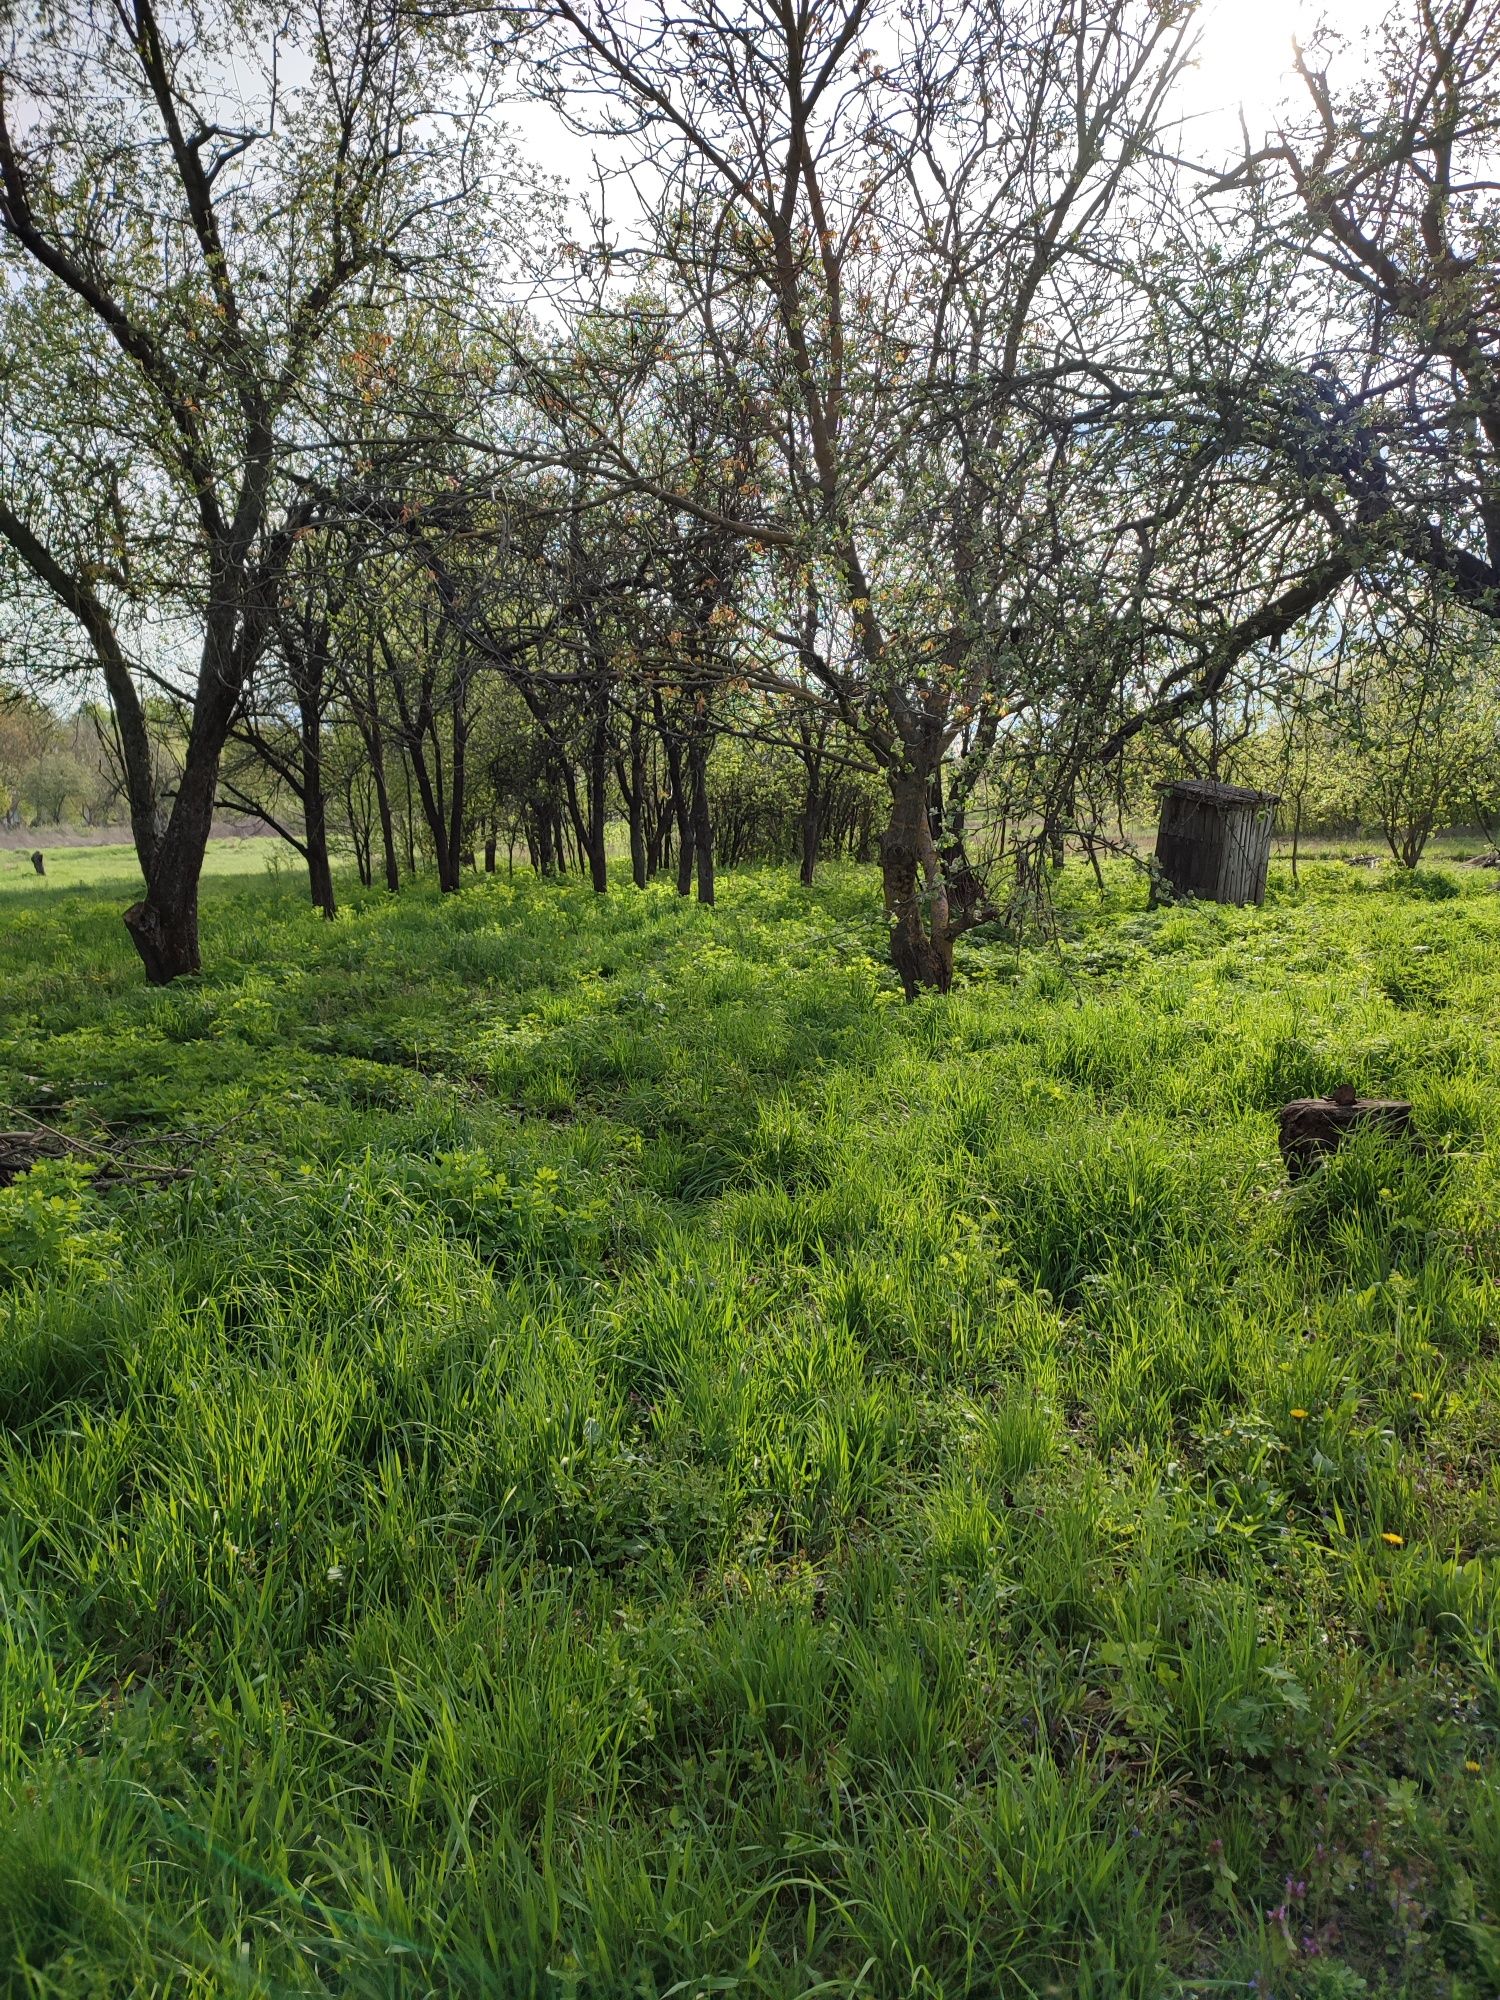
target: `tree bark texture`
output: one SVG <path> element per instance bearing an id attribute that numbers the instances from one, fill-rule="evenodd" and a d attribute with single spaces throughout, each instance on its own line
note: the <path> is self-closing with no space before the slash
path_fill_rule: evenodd
<path id="1" fill-rule="evenodd" d="M 888 774 L 891 798 L 890 817 L 880 842 L 885 907 L 890 933 L 891 958 L 909 1000 L 924 988 L 946 993 L 952 980 L 953 952 L 946 887 L 928 816 L 930 775 L 898 766 Z"/>

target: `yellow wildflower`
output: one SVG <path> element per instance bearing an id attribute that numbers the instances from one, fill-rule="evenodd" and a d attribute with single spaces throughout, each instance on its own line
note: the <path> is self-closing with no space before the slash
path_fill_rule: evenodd
<path id="1" fill-rule="evenodd" d="M 1383 1532 L 1381 1538 L 1385 1543 L 1393 1547 L 1399 1547 L 1404 1546 L 1404 1537 L 1399 1534 L 1391 1532 Z"/>

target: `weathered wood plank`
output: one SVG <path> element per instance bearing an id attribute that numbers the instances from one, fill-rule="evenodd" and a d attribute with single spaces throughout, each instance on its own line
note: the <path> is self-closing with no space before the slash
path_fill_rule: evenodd
<path id="1" fill-rule="evenodd" d="M 1156 847 L 1157 866 L 1178 893 L 1236 905 L 1264 901 L 1276 796 L 1204 781 L 1188 780 L 1161 786 L 1162 804 Z"/>

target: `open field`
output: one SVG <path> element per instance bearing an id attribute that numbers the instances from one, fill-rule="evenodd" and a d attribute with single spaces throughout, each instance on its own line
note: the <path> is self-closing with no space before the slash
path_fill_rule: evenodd
<path id="1" fill-rule="evenodd" d="M 127 899 L 140 893 L 141 879 L 134 851 L 128 841 L 85 845 L 49 846 L 43 831 L 32 830 L 23 848 L 0 848 L 0 896 L 26 890 L 43 896 L 61 889 L 98 888 Z M 207 846 L 203 875 L 210 880 L 233 876 L 271 876 L 299 887 L 305 879 L 304 863 L 284 841 L 269 835 L 241 836 L 214 837 Z M 1305 836 L 1300 845 L 1303 860 L 1375 860 L 1383 870 L 1393 866 L 1377 835 L 1363 834 L 1333 837 Z M 1488 851 L 1490 844 L 1482 832 L 1460 830 L 1436 835 L 1430 844 L 1429 862 L 1465 861 Z M 608 848 L 612 860 L 629 862 L 628 830 L 622 821 L 609 827 Z M 1153 845 L 1153 829 L 1142 827 L 1131 832 L 1139 852 L 1148 853 Z M 33 846 L 44 848 L 47 875 L 36 876 L 29 856 Z M 1290 840 L 1279 841 L 1275 851 L 1284 858 L 1289 852 Z M 507 872 L 504 843 L 498 857 L 501 874 Z"/>
<path id="2" fill-rule="evenodd" d="M 833 870 L 813 893 L 774 873 L 729 876 L 717 912 L 649 893 L 477 879 L 455 899 L 358 893 L 331 927 L 306 910 L 299 878 L 206 886 L 203 978 L 158 992 L 141 984 L 108 876 L 0 899 L 0 1126 L 34 1117 L 125 1146 L 136 1173 L 100 1191 L 81 1166 L 45 1163 L 0 1195 L 0 1989 L 17 1995 L 1062 1995 L 1493 1996 L 1500 1984 L 1500 1365 L 1497 1361 L 1500 895 L 1488 870 L 1364 871 L 1317 861 L 1258 910 L 1145 909 L 1137 878 L 1065 871 L 1063 954 L 971 946 L 954 993 L 903 1007 L 882 962 L 873 874 Z M 1343 1081 L 1413 1099 L 1420 1146 L 1356 1145 L 1290 1192 L 1275 1149 L 1275 1107 Z"/>
<path id="3" fill-rule="evenodd" d="M 0 897 L 25 891 L 41 896 L 71 889 L 88 888 L 106 890 L 126 901 L 142 892 L 143 882 L 134 849 L 129 842 L 94 845 L 49 845 L 43 833 L 35 830 L 26 849 L 0 849 Z M 269 871 L 304 879 L 301 862 L 286 844 L 274 836 L 218 837 L 208 843 L 203 872 L 208 881 L 231 876 L 265 876 Z M 41 848 L 45 859 L 46 876 L 37 877 L 30 859 L 31 847 Z"/>

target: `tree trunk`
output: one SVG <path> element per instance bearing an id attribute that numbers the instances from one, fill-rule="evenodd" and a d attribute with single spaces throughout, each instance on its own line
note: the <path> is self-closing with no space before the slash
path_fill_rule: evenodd
<path id="1" fill-rule="evenodd" d="M 408 741 L 408 754 L 423 811 L 433 841 L 440 891 L 450 893 L 459 888 L 457 852 L 450 848 L 447 822 L 442 803 L 435 789 L 425 755 L 414 735 Z"/>
<path id="2" fill-rule="evenodd" d="M 173 895 L 170 885 L 172 878 L 162 878 L 160 889 L 125 910 L 124 919 L 151 984 L 166 985 L 180 977 L 198 973 L 201 968 L 198 934 L 196 885 L 182 895 Z"/>
<path id="3" fill-rule="evenodd" d="M 589 748 L 587 830 L 591 885 L 596 894 L 606 894 L 608 887 L 606 833 L 606 806 L 609 748 L 608 682 L 603 679 L 595 697 L 595 710 Z"/>
<path id="4" fill-rule="evenodd" d="M 211 833 L 220 759 L 246 672 L 245 658 L 235 643 L 232 619 L 217 611 L 211 614 L 180 783 L 167 824 L 155 849 L 144 898 L 126 909 L 123 917 L 151 984 L 164 984 L 201 970 L 198 925 L 198 888 L 206 846 Z"/>
<path id="5" fill-rule="evenodd" d="M 322 654 L 302 660 L 294 680 L 299 711 L 304 841 L 312 902 L 330 922 L 336 913 L 327 835 L 327 804 L 323 782 L 321 742 Z"/>
<path id="6" fill-rule="evenodd" d="M 148 874 L 163 830 L 165 816 L 156 786 L 153 759 L 143 711 L 127 673 L 121 686 L 114 676 L 105 676 L 124 774 L 134 844 L 144 874 Z"/>
<path id="7" fill-rule="evenodd" d="M 384 757 L 383 735 L 378 710 L 373 655 L 367 661 L 367 701 L 366 724 L 363 732 L 369 757 L 381 829 L 386 886 L 389 893 L 398 893 L 400 885 L 399 862 Z"/>
<path id="8" fill-rule="evenodd" d="M 354 781 L 352 775 L 346 783 L 345 792 L 346 817 L 354 846 L 358 877 L 362 887 L 369 887 L 372 883 L 373 836 L 368 812 L 360 813 L 356 807 L 354 797 Z"/>
<path id="9" fill-rule="evenodd" d="M 891 793 L 890 819 L 880 842 L 886 916 L 890 931 L 891 957 L 909 1001 L 923 988 L 946 992 L 951 984 L 953 948 L 949 930 L 947 894 L 928 816 L 930 780 L 928 774 L 895 768 L 887 775 Z"/>
<path id="10" fill-rule="evenodd" d="M 434 717 L 425 697 L 421 706 L 413 712 L 398 677 L 394 682 L 403 735 L 408 775 L 408 797 L 411 777 L 415 777 L 420 804 L 433 844 L 440 889 L 442 893 L 454 893 L 459 885 L 459 827 L 461 823 L 463 783 L 463 758 L 459 719 L 455 714 L 455 780 L 453 792 L 454 818 L 450 827 L 449 800 L 445 795 L 441 742 Z M 422 738 L 430 732 L 434 755 L 433 767 L 429 765 Z"/>
<path id="11" fill-rule="evenodd" d="M 183 776 L 165 832 L 159 842 L 145 897 L 125 910 L 124 919 L 151 983 L 163 985 L 201 970 L 198 925 L 198 883 L 211 827 L 218 768 L 218 748 L 210 752 L 201 737 L 196 716 Z"/>
<path id="12" fill-rule="evenodd" d="M 629 745 L 630 751 L 630 781 L 621 788 L 627 803 L 632 874 L 635 887 L 645 889 L 648 880 L 649 860 L 645 821 L 647 772 L 642 718 L 637 714 L 631 717 Z"/>
<path id="13" fill-rule="evenodd" d="M 572 831 L 574 860 L 581 870 L 591 852 L 591 846 L 584 823 L 583 808 L 578 796 L 577 782 L 571 762 L 563 764 L 567 810 L 567 825 L 559 834 L 559 847 L 565 841 L 567 832 Z"/>
<path id="14" fill-rule="evenodd" d="M 310 896 L 313 905 L 321 911 L 325 920 L 330 921 L 335 917 L 336 909 L 327 839 L 326 820 L 321 821 L 315 826 L 309 816 L 306 832 L 307 857 Z"/>
<path id="15" fill-rule="evenodd" d="M 417 872 L 417 863 L 415 837 L 415 819 L 412 792 L 412 774 L 410 758 L 403 755 L 402 764 L 406 796 L 406 812 L 404 822 L 404 841 L 406 853 L 408 875 L 415 880 Z"/>
<path id="16" fill-rule="evenodd" d="M 465 689 L 461 686 L 455 696 L 452 714 L 452 744 L 448 830 L 449 871 L 452 890 L 458 889 L 461 865 L 475 866 L 472 851 L 465 848 L 463 840 L 466 787 L 467 721 Z"/>
<path id="17" fill-rule="evenodd" d="M 690 749 L 690 764 L 692 780 L 691 810 L 697 877 L 697 901 L 712 906 L 715 900 L 714 853 L 709 798 L 706 776 L 707 744 L 698 736 Z"/>
<path id="18" fill-rule="evenodd" d="M 815 767 L 809 765 L 806 782 L 801 827 L 801 856 L 800 881 L 803 886 L 812 886 L 819 854 L 823 813 L 823 798 L 819 775 Z"/>
<path id="19" fill-rule="evenodd" d="M 679 897 L 685 898 L 690 894 L 693 880 L 694 845 L 688 801 L 684 798 L 677 824 L 676 891 Z"/>
<path id="20" fill-rule="evenodd" d="M 484 864 L 486 874 L 494 874 L 496 870 L 497 844 L 497 836 L 492 830 L 485 842 L 484 851 Z"/>
<path id="21" fill-rule="evenodd" d="M 872 810 L 867 802 L 861 806 L 859 812 L 854 860 L 859 864 L 868 865 L 873 858 Z"/>
<path id="22" fill-rule="evenodd" d="M 383 756 L 377 754 L 373 770 L 382 840 L 383 860 L 387 893 L 395 894 L 399 891 L 400 883 L 399 865 L 392 813 L 383 765 Z"/>
<path id="23" fill-rule="evenodd" d="M 690 797 L 683 781 L 682 750 L 679 742 L 669 737 L 665 742 L 672 813 L 676 839 L 676 888 L 679 896 L 686 897 L 690 892 L 693 874 L 694 840 Z"/>

